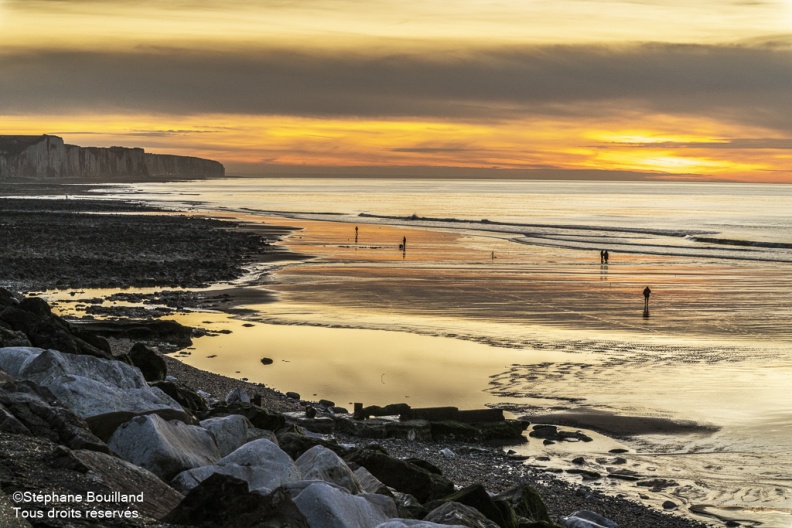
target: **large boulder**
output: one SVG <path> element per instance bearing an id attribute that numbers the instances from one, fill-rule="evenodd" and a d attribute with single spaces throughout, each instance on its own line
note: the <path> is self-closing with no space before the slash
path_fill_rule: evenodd
<path id="1" fill-rule="evenodd" d="M 164 359 L 151 349 L 142 343 L 136 343 L 128 353 L 129 358 L 134 366 L 138 367 L 141 371 L 146 381 L 152 382 L 165 380 L 167 373 L 167 367 Z"/>
<path id="2" fill-rule="evenodd" d="M 472 507 L 456 502 L 447 502 L 433 510 L 425 517 L 424 521 L 436 523 L 440 525 L 457 525 L 469 528 L 498 528 L 497 524 Z"/>
<path id="3" fill-rule="evenodd" d="M 150 471 L 161 478 L 168 480 L 183 471 L 217 462 L 221 457 L 213 436 L 206 430 L 200 427 L 187 425 L 179 421 L 167 421 L 156 415 L 147 415 L 134 418 L 117 429 L 108 442 L 111 451 L 121 458 Z"/>
<path id="4" fill-rule="evenodd" d="M 514 511 L 517 516 L 536 523 L 541 522 L 552 523 L 546 507 L 540 496 L 534 489 L 527 485 L 519 485 L 499 494 L 494 497 L 495 504 L 502 504 Z"/>
<path id="5" fill-rule="evenodd" d="M 200 415 L 201 420 L 217 416 L 223 416 L 236 414 L 245 416 L 255 427 L 268 430 L 275 431 L 284 427 L 286 423 L 285 418 L 281 415 L 264 409 L 251 403 L 237 402 L 230 403 L 221 403 L 213 407 L 207 412 Z"/>
<path id="6" fill-rule="evenodd" d="M 354 495 L 362 492 L 361 487 L 352 471 L 347 465 L 336 453 L 322 446 L 315 446 L 306 452 L 296 460 L 296 464 L 301 473 L 304 480 L 319 480 L 333 483 L 347 490 Z"/>
<path id="7" fill-rule="evenodd" d="M 13 381 L 0 386 L 0 408 L 5 409 L 32 435 L 43 437 L 74 449 L 87 449 L 109 453 L 107 446 L 90 431 L 86 422 L 62 405 L 48 389 L 29 381 Z M 15 432 L 7 425 L 3 429 L 7 432 Z"/>
<path id="8" fill-rule="evenodd" d="M 319 437 L 302 434 L 295 432 L 278 433 L 277 437 L 279 446 L 295 460 L 299 458 L 304 453 L 313 447 L 319 445 L 331 450 L 340 456 L 343 457 L 351 453 L 351 450 L 340 445 L 333 440 L 328 440 Z"/>
<path id="9" fill-rule="evenodd" d="M 456 502 L 470 507 L 476 510 L 502 528 L 514 528 L 517 524 L 513 511 L 504 504 L 497 504 L 481 484 L 473 484 L 449 495 L 442 499 L 443 502 Z"/>
<path id="10" fill-rule="evenodd" d="M 139 369 L 118 361 L 106 360 L 94 357 L 65 354 L 52 350 L 40 351 L 31 361 L 23 360 L 16 377 L 32 381 L 49 389 L 59 400 L 87 422 L 92 431 L 103 440 L 107 439 L 118 426 L 136 416 L 156 413 L 166 419 L 188 420 L 189 416 L 179 404 L 158 389 L 149 387 Z M 18 362 L 23 353 L 19 353 L 13 361 Z M 5 355 L 0 350 L 0 357 Z"/>
<path id="11" fill-rule="evenodd" d="M 292 459 L 274 443 L 266 439 L 258 439 L 244 445 L 220 460 L 215 464 L 207 465 L 182 472 L 173 479 L 172 484 L 178 489 L 184 491 L 191 490 L 215 473 L 232 476 L 247 482 L 250 490 L 267 493 L 287 483 L 299 481 L 301 477 L 300 472 Z"/>
<path id="12" fill-rule="evenodd" d="M 135 507 L 142 513 L 153 518 L 160 519 L 177 506 L 183 500 L 183 495 L 169 486 L 158 477 L 147 470 L 113 456 L 93 451 L 78 450 L 72 452 L 72 456 L 87 468 L 94 476 L 104 482 L 113 490 L 125 495 L 136 495 L 143 494 L 143 502 L 136 503 Z"/>
<path id="13" fill-rule="evenodd" d="M 181 503 L 163 519 L 167 523 L 205 528 L 213 528 L 221 526 L 225 528 L 308 528 L 309 524 L 292 500 L 289 494 L 280 488 L 267 496 L 249 490 L 246 482 L 228 475 L 216 473 L 212 475 L 190 491 Z"/>
<path id="14" fill-rule="evenodd" d="M 200 425 L 209 431 L 214 435 L 219 449 L 222 456 L 226 456 L 248 442 L 255 429 L 246 417 L 239 415 L 227 415 L 229 416 L 216 417 L 207 419 L 200 422 Z"/>
<path id="15" fill-rule="evenodd" d="M 397 490 L 414 496 L 422 503 L 432 500 L 439 499 L 453 493 L 454 489 L 453 483 L 441 475 L 437 475 L 415 465 L 389 456 L 375 449 L 364 448 L 357 450 L 348 456 L 346 460 L 364 467 L 373 475 L 385 484 Z"/>
<path id="16" fill-rule="evenodd" d="M 367 528 L 380 524 L 397 515 L 397 511 L 392 499 L 378 495 L 353 495 L 344 490 L 326 482 L 311 482 L 302 489 L 296 488 L 291 489 L 293 500 L 312 528 Z"/>

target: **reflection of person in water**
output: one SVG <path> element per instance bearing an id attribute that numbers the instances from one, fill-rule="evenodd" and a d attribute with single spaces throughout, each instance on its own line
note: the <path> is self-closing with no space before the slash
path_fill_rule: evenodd
<path id="1" fill-rule="evenodd" d="M 647 286 L 643 291 L 644 299 L 645 297 L 644 313 L 647 314 L 648 312 L 648 305 L 649 299 L 651 292 L 650 288 Z"/>

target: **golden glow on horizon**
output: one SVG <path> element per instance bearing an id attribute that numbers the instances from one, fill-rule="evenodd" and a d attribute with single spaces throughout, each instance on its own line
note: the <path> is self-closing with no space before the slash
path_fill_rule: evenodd
<path id="1" fill-rule="evenodd" d="M 624 127 L 624 123 L 582 122 L 576 119 L 511 123 L 475 124 L 450 122 L 320 119 L 218 115 L 187 117 L 103 115 L 74 118 L 53 116 L 3 118 L 5 134 L 37 134 L 43 130 L 63 137 L 66 142 L 86 146 L 144 146 L 148 152 L 193 155 L 216 159 L 226 164 L 230 175 L 242 172 L 255 173 L 257 164 L 298 166 L 386 166 L 397 167 L 428 166 L 521 169 L 544 167 L 667 173 L 671 175 L 699 174 L 706 177 L 739 181 L 788 181 L 789 175 L 774 169 L 789 166 L 789 150 L 764 149 L 760 154 L 735 148 L 710 148 L 720 140 L 710 132 L 716 128 L 739 137 L 741 130 L 725 130 L 722 124 L 697 120 L 678 121 L 675 126 L 691 133 L 673 136 L 667 129 L 675 124 L 666 115 L 646 120 L 640 131 Z M 655 131 L 649 126 L 656 123 Z"/>

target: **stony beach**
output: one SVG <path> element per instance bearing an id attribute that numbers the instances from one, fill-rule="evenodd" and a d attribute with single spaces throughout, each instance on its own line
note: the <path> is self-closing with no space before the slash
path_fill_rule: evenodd
<path id="1" fill-rule="evenodd" d="M 156 286 L 164 288 L 183 286 L 203 286 L 240 277 L 246 266 L 265 259 L 282 258 L 274 244 L 284 228 L 255 231 L 233 223 L 173 214 L 161 215 L 135 204 L 70 200 L 3 200 L 0 205 L 8 255 L 0 272 L 1 285 L 16 291 L 37 291 L 53 288 Z M 288 445 L 279 435 L 296 432 L 319 446 L 326 442 L 335 445 L 349 465 L 368 467 L 354 451 L 377 443 L 394 459 L 422 459 L 439 469 L 458 491 L 479 483 L 492 495 L 527 486 L 538 491 L 549 515 L 546 519 L 525 520 L 520 526 L 553 526 L 577 510 L 591 510 L 623 527 L 694 528 L 707 526 L 674 513 L 663 512 L 580 485 L 572 485 L 539 468 L 533 468 L 501 448 L 475 441 L 462 442 L 448 437 L 441 439 L 370 438 L 354 432 L 353 426 L 336 427 L 317 438 L 310 420 L 355 421 L 325 410 L 325 405 L 286 395 L 263 386 L 195 369 L 161 352 L 169 348 L 150 340 L 145 345 L 162 361 L 168 376 L 191 394 L 201 394 L 208 409 L 220 407 L 230 394 L 254 396 L 255 405 L 241 402 L 276 416 L 285 416 L 280 429 L 259 437 L 275 438 Z M 23 423 L 29 432 L 14 437 L 11 418 L 7 418 L 2 428 L 3 470 L 2 489 L 6 496 L 20 490 L 45 489 L 49 465 L 54 475 L 91 466 L 83 448 L 62 434 L 37 434 L 31 424 Z M 55 519 L 32 519 L 29 523 L 36 526 L 106 525 L 135 526 L 197 525 L 167 514 L 183 501 L 186 510 L 185 490 L 153 479 L 149 486 L 165 486 L 158 493 L 172 500 L 148 508 L 144 519 L 113 519 L 113 523 Z M 137 339 L 114 335 L 103 345 L 75 345 L 74 353 L 117 362 L 133 355 Z M 5 323 L 2 346 L 31 345 L 50 349 L 55 342 L 18 330 Z M 66 328 L 83 342 L 91 342 L 76 321 Z M 177 304 L 198 306 L 207 299 L 187 297 Z M 6 519 L 13 517 L 13 508 L 6 499 L 0 507 Z M 252 526 L 304 526 L 294 519 L 280 524 L 246 524 Z M 105 438 L 90 439 L 98 452 L 106 452 Z M 38 315 L 46 314 L 46 309 L 32 301 L 24 301 Z M 81 421 L 71 427 L 94 433 L 89 419 L 85 427 Z M 37 470 L 22 478 L 23 466 L 20 460 Z M 35 451 L 50 451 L 52 456 L 32 460 Z M 319 410 L 318 418 L 304 418 L 307 408 Z M 65 475 L 59 489 L 68 489 L 71 476 Z M 196 408 L 190 410 L 186 423 L 195 423 Z M 467 526 L 491 526 L 484 521 L 467 521 Z M 105 488 L 117 491 L 120 484 L 104 483 Z M 6 296 L 6 308 L 19 303 Z M 233 306 L 232 293 L 228 296 L 224 307 Z M 0 389 L 18 393 L 23 390 L 4 386 Z M 29 455 L 13 454 L 19 449 Z M 121 228 L 126 236 L 116 236 Z"/>

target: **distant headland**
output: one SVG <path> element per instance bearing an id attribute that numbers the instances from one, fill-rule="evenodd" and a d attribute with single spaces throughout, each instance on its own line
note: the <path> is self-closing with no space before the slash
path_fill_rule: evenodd
<path id="1" fill-rule="evenodd" d="M 23 180 L 87 180 L 99 182 L 110 181 L 128 181 L 224 177 L 225 167 L 217 161 L 193 157 L 147 153 L 141 148 L 112 147 L 108 148 L 86 147 L 65 144 L 62 138 L 52 135 L 0 135 L 0 181 Z"/>

